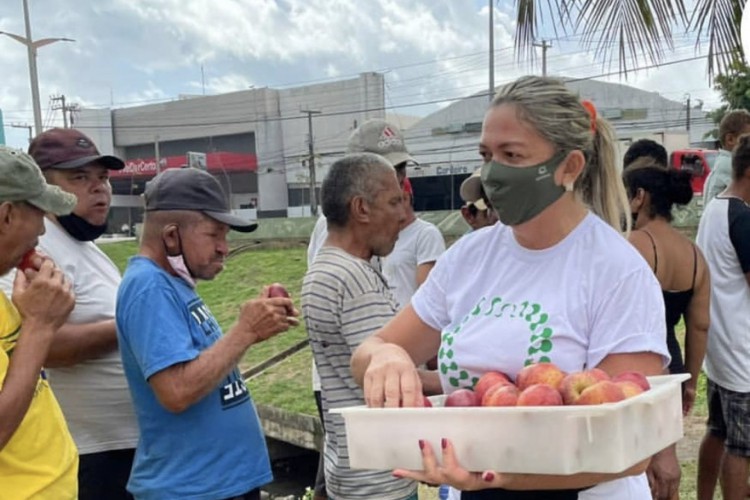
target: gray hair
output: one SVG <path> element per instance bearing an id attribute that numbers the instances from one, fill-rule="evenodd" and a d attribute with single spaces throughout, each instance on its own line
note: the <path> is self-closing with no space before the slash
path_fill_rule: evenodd
<path id="1" fill-rule="evenodd" d="M 395 170 L 387 160 L 381 156 L 371 153 L 358 153 L 348 155 L 334 162 L 322 184 L 321 191 L 321 206 L 329 226 L 345 227 L 349 221 L 350 203 L 353 198 L 359 196 L 368 201 L 372 201 L 377 193 L 383 174 L 390 172 L 395 174 Z"/>
<path id="2" fill-rule="evenodd" d="M 630 229 L 631 216 L 627 197 L 615 159 L 615 149 L 616 137 L 612 128 L 607 121 L 598 116 L 594 121 L 581 102 L 580 97 L 573 93 L 559 79 L 531 76 L 525 76 L 503 87 L 492 100 L 493 107 L 508 104 L 515 105 L 522 120 L 531 125 L 540 135 L 553 144 L 558 151 L 580 150 L 585 154 L 586 164 L 584 170 L 575 183 L 574 190 L 593 212 L 619 231 L 622 227 L 622 222 L 627 220 L 626 231 Z"/>

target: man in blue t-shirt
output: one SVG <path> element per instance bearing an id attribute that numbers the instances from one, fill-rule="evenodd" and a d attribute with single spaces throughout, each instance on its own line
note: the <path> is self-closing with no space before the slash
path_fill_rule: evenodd
<path id="1" fill-rule="evenodd" d="M 195 169 L 173 169 L 159 174 L 146 186 L 146 216 L 139 254 L 130 260 L 117 295 L 116 326 L 126 375 L 134 403 L 141 435 L 127 489 L 138 499 L 172 499 L 217 500 L 226 498 L 252 500 L 260 498 L 259 488 L 272 480 L 267 449 L 255 408 L 237 367 L 238 362 L 248 348 L 297 324 L 297 312 L 289 298 L 270 298 L 266 287 L 259 298 L 242 304 L 236 324 L 224 336 L 216 320 L 194 289 L 196 280 L 211 280 L 222 270 L 228 250 L 226 238 L 229 228 L 246 232 L 254 230 L 258 224 L 231 215 L 219 183 L 209 173 Z"/>

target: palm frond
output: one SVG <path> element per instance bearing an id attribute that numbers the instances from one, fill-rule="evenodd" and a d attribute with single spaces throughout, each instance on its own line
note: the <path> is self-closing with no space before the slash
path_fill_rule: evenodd
<path id="1" fill-rule="evenodd" d="M 673 48 L 672 28 L 677 24 L 688 24 L 688 16 L 683 0 L 545 0 L 552 19 L 552 25 L 582 35 L 583 44 L 588 49 L 593 48 L 596 58 L 607 64 L 617 60 L 620 72 L 626 73 L 632 65 L 641 61 L 648 64 L 660 63 L 665 48 Z M 517 53 L 530 53 L 542 18 L 538 7 L 539 1 L 529 0 L 517 0 L 518 9 L 516 43 Z M 718 0 L 701 0 L 708 3 Z"/>
<path id="2" fill-rule="evenodd" d="M 744 54 L 741 42 L 740 28 L 744 2 L 740 0 L 696 0 L 696 5 L 689 24 L 690 28 L 697 31 L 698 38 L 696 44 L 699 48 L 704 37 L 708 37 L 708 70 L 710 78 L 728 71 L 733 62 L 737 60 L 744 60 Z"/>
<path id="3" fill-rule="evenodd" d="M 573 25 L 573 20 L 571 6 L 576 0 L 546 0 L 542 3 L 538 0 L 516 0 L 517 11 L 516 22 L 517 27 L 515 37 L 516 58 L 532 63 L 536 57 L 534 45 L 540 38 L 538 28 L 540 24 L 544 24 L 545 18 L 545 12 L 551 18 L 554 37 L 557 38 L 566 33 L 568 27 Z M 542 8 L 541 3 L 547 8 Z"/>

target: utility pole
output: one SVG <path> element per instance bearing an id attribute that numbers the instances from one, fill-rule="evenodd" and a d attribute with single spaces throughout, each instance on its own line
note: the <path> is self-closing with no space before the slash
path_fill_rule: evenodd
<path id="1" fill-rule="evenodd" d="M 56 102 L 60 102 L 60 106 L 54 105 L 52 106 L 52 110 L 56 111 L 58 110 L 62 110 L 64 128 L 68 128 L 67 113 L 68 109 L 66 105 L 66 99 L 64 95 L 57 96 L 51 96 L 50 99 L 53 103 Z"/>
<path id="2" fill-rule="evenodd" d="M 75 41 L 68 38 L 47 38 L 34 41 L 32 40 L 30 19 L 28 5 L 28 0 L 23 0 L 23 4 L 26 36 L 25 37 L 18 35 L 0 31 L 0 35 L 5 35 L 26 46 L 27 50 L 28 64 L 29 68 L 35 131 L 38 136 L 42 131 L 42 124 L 38 77 L 36 58 L 38 48 L 60 41 Z"/>
<path id="3" fill-rule="evenodd" d="M 549 43 L 543 39 L 541 43 L 535 42 L 533 44 L 534 47 L 542 47 L 542 76 L 547 77 L 547 49 L 553 46 Z"/>
<path id="4" fill-rule="evenodd" d="M 309 162 L 310 200 L 311 213 L 313 216 L 317 215 L 316 184 L 315 157 L 314 152 L 314 146 L 313 125 L 312 118 L 313 114 L 320 114 L 322 111 L 314 110 L 301 110 L 302 114 L 307 114 L 308 120 L 308 130 L 309 134 L 308 138 L 309 156 L 308 164 Z"/>
<path id="5" fill-rule="evenodd" d="M 494 73 L 494 0 L 489 0 L 489 98 L 490 102 L 493 100 L 495 92 Z"/>
<path id="6" fill-rule="evenodd" d="M 161 171 L 160 154 L 159 135 L 156 135 L 154 139 L 155 156 L 156 168 L 157 176 Z"/>
<path id="7" fill-rule="evenodd" d="M 18 123 L 11 123 L 10 126 L 14 128 L 24 128 L 28 130 L 28 137 L 29 143 L 32 141 L 33 137 L 33 128 L 31 125 Z"/>
<path id="8" fill-rule="evenodd" d="M 691 128 L 691 96 L 688 92 L 688 94 L 686 94 L 687 106 L 686 123 L 686 127 L 688 134 L 688 140 Z"/>

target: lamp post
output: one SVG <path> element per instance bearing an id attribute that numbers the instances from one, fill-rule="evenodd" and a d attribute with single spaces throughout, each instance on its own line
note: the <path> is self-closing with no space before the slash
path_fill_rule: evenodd
<path id="1" fill-rule="evenodd" d="M 26 37 L 14 34 L 0 31 L 0 35 L 5 35 L 26 46 L 27 51 L 34 118 L 35 133 L 38 135 L 42 132 L 41 108 L 40 103 L 38 77 L 36 59 L 37 49 L 43 46 L 51 44 L 60 41 L 75 41 L 68 38 L 46 38 L 34 41 L 32 40 L 30 19 L 28 5 L 28 0 L 23 0 L 25 27 Z"/>

